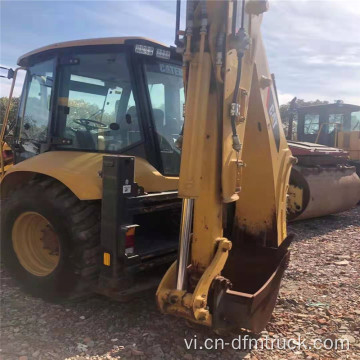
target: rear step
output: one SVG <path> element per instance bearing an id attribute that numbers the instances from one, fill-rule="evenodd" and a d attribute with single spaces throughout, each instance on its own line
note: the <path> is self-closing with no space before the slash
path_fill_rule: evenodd
<path id="1" fill-rule="evenodd" d="M 93 291 L 97 293 L 111 298 L 114 300 L 124 302 L 128 301 L 138 296 L 143 292 L 149 290 L 155 290 L 159 284 L 165 272 L 168 267 L 167 263 L 165 267 L 156 269 L 156 270 L 151 272 L 151 276 L 144 273 L 137 274 L 133 276 L 129 275 L 123 277 L 125 278 L 119 278 L 116 284 L 112 283 L 113 284 L 109 283 L 109 278 L 100 277 L 99 283 L 98 287 Z M 173 261 L 176 256 L 173 256 L 171 260 Z"/>

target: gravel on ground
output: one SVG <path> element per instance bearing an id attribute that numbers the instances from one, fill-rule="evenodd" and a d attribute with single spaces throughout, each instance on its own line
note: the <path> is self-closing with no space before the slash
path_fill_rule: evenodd
<path id="1" fill-rule="evenodd" d="M 238 340 L 239 334 L 234 334 L 222 338 L 206 328 L 191 326 L 181 319 L 160 314 L 157 309 L 152 291 L 146 292 L 139 298 L 127 303 L 118 303 L 101 296 L 94 296 L 84 300 L 65 304 L 51 304 L 23 293 L 5 269 L 1 268 L 1 328 L 0 360 L 97 359 L 212 359 L 248 359 L 252 360 L 273 359 L 285 360 L 294 359 L 360 359 L 360 207 L 341 214 L 290 224 L 289 231 L 297 234 L 291 248 L 291 261 L 282 284 L 276 307 L 270 322 L 258 338 L 252 338 L 252 349 L 244 348 Z M 209 347 L 217 345 L 218 349 L 206 350 L 205 344 Z M 256 340 L 258 349 L 253 345 Z M 244 340 L 246 334 L 240 334 Z"/>

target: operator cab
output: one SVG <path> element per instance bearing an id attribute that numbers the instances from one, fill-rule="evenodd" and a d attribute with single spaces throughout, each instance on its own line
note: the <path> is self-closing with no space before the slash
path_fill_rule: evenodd
<path id="1" fill-rule="evenodd" d="M 337 133 L 342 132 L 349 132 L 360 131 L 360 106 L 347 104 L 340 102 L 335 103 L 302 107 L 298 109 L 297 140 L 306 142 L 317 143 L 324 145 L 337 147 Z"/>
<path id="2" fill-rule="evenodd" d="M 144 158 L 161 173 L 168 176 L 178 176 L 180 165 L 180 152 L 175 146 L 175 142 L 182 130 L 184 95 L 181 58 L 173 49 L 146 39 L 134 38 L 107 38 L 76 41 L 52 45 L 24 55 L 18 60 L 18 64 L 26 69 L 26 76 L 16 125 L 12 134 L 12 145 L 15 155 L 15 162 L 19 162 L 42 152 L 56 150 L 94 152 L 117 154 L 128 154 Z"/>

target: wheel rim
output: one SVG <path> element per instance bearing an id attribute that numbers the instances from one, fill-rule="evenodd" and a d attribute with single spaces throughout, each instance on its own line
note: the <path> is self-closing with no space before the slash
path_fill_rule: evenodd
<path id="1" fill-rule="evenodd" d="M 57 235 L 49 221 L 37 212 L 25 212 L 18 217 L 14 224 L 12 232 L 12 240 L 14 250 L 20 263 L 27 271 L 36 276 L 46 276 L 52 273 L 58 265 L 60 258 L 60 243 Z"/>

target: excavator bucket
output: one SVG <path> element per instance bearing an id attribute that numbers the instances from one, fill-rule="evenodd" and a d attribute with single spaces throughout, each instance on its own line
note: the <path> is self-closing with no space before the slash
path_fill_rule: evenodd
<path id="1" fill-rule="evenodd" d="M 360 200 L 360 180 L 356 172 L 356 168 L 348 164 L 348 155 L 345 151 L 317 144 L 307 143 L 289 142 L 289 146 L 294 156 L 298 157 L 298 164 L 292 168 L 290 179 L 288 212 L 290 221 L 324 216 L 348 210 L 357 204 Z"/>
<path id="2" fill-rule="evenodd" d="M 223 276 L 231 280 L 232 284 L 231 289 L 224 289 L 220 284 L 219 288 L 215 287 L 214 292 L 214 302 L 217 304 L 213 312 L 213 328 L 219 331 L 229 331 L 242 328 L 250 331 L 254 333 L 258 333 L 262 331 L 269 320 L 273 311 L 279 291 L 281 280 L 288 263 L 290 254 L 287 248 L 293 236 L 289 236 L 283 243 L 279 249 L 266 248 L 253 250 L 250 248 L 237 251 L 233 248 L 234 253 L 230 255 L 229 263 L 225 268 L 223 272 Z M 236 261 L 231 261 L 231 257 L 236 258 Z"/>

